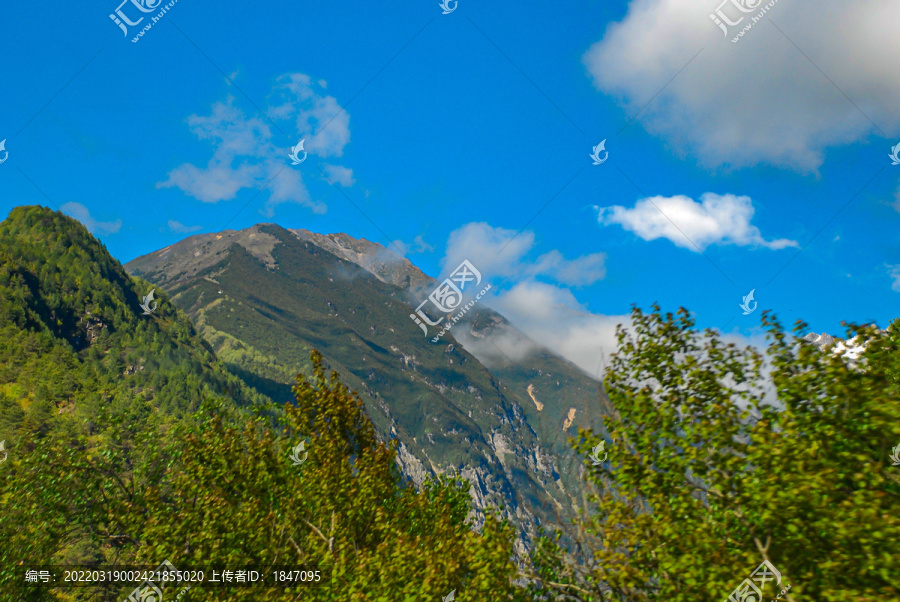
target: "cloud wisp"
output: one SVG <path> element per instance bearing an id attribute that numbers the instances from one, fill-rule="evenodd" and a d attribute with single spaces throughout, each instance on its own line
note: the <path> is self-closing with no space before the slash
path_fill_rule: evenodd
<path id="1" fill-rule="evenodd" d="M 606 276 L 606 254 L 594 253 L 568 260 L 555 249 L 531 259 L 535 243 L 534 232 L 526 231 L 517 235 L 515 230 L 493 227 L 481 221 L 464 225 L 450 234 L 442 265 L 449 271 L 467 259 L 480 270 L 484 279 L 496 286 L 485 303 L 504 315 L 518 331 L 500 328 L 491 335 L 490 341 L 458 331 L 459 341 L 480 358 L 490 362 L 519 361 L 539 344 L 571 361 L 589 374 L 595 374 L 602 354 L 615 346 L 615 331 L 617 324 L 629 322 L 629 316 L 607 316 L 592 314 L 577 302 L 569 287 L 595 284 Z"/>
<path id="2" fill-rule="evenodd" d="M 74 202 L 70 202 L 63 204 L 60 208 L 62 212 L 79 221 L 92 233 L 96 235 L 105 235 L 117 233 L 121 229 L 122 223 L 122 219 L 117 219 L 113 221 L 100 221 L 94 218 L 86 206 L 80 203 Z"/>
<path id="3" fill-rule="evenodd" d="M 296 144 L 297 140 L 275 142 L 270 123 L 261 116 L 249 116 L 235 104 L 235 97 L 230 95 L 224 101 L 215 103 L 208 115 L 192 115 L 186 120 L 191 132 L 200 139 L 210 141 L 214 147 L 213 153 L 204 167 L 185 162 L 169 172 L 166 179 L 157 183 L 157 188 L 176 188 L 205 204 L 234 200 L 243 189 L 259 190 L 268 185 L 269 197 L 261 213 L 272 218 L 276 205 L 292 203 L 307 207 L 315 213 L 325 213 L 326 207 L 323 203 L 313 200 L 301 170 L 285 169 L 287 158 L 287 146 Z M 342 110 L 334 98 L 323 93 L 325 81 L 313 83 L 307 75 L 295 73 L 281 76 L 270 96 L 270 105 L 266 110 L 268 119 L 292 123 L 299 139 L 305 139 L 304 151 L 322 157 L 341 157 L 350 139 L 349 114 Z M 326 164 L 323 168 L 329 182 L 348 187 L 355 185 L 352 169 L 340 165 Z"/>
<path id="4" fill-rule="evenodd" d="M 593 253 L 571 260 L 565 259 L 559 251 L 553 250 L 538 257 L 533 261 L 525 258 L 535 245 L 534 232 L 524 231 L 517 236 L 514 230 L 495 227 L 483 222 L 473 222 L 464 225 L 451 233 L 448 240 L 446 255 L 442 263 L 445 269 L 450 270 L 466 259 L 472 262 L 488 277 L 498 277 L 515 279 L 545 277 L 565 285 L 576 286 L 593 284 L 606 276 L 605 264 L 606 258 L 605 253 Z"/>

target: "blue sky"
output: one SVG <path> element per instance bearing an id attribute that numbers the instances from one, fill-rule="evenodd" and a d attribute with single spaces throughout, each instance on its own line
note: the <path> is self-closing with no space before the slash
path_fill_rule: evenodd
<path id="1" fill-rule="evenodd" d="M 115 1 L 90 7 L 5 4 L 0 10 L 0 31 L 7 51 L 1 69 L 0 133 L 10 157 L 0 166 L 1 214 L 20 204 L 54 205 L 85 222 L 121 262 L 157 250 L 189 235 L 268 222 L 320 232 L 341 232 L 402 248 L 410 260 L 434 277 L 468 257 L 495 286 L 490 302 L 528 333 L 587 368 L 632 304 L 692 309 L 701 325 L 748 337 L 758 334 L 759 310 L 745 317 L 738 304 L 752 288 L 760 309 L 774 309 L 787 324 L 803 317 L 814 330 L 841 334 L 841 320 L 887 322 L 900 311 L 900 170 L 888 156 L 900 138 L 900 55 L 886 23 L 900 21 L 900 8 L 885 1 L 820 2 L 814 15 L 787 2 L 776 3 L 735 43 L 709 19 L 718 2 L 641 0 L 636 2 L 480 3 L 462 0 L 445 16 L 436 0 L 410 3 L 246 3 L 179 0 L 135 43 L 132 39 L 165 2 L 125 35 L 109 17 L 120 5 Z M 292 167 L 286 155 L 304 137 L 307 161 Z M 593 166 L 589 153 L 604 138 L 609 160 Z M 729 4 L 721 11 L 743 25 L 763 7 L 744 15 Z M 133 21 L 144 14 L 129 1 L 120 8 Z"/>

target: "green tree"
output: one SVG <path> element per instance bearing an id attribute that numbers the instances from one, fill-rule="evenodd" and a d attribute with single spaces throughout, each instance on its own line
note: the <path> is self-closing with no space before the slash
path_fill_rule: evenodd
<path id="1" fill-rule="evenodd" d="M 687 310 L 662 315 L 656 305 L 648 315 L 634 308 L 631 329 L 619 328 L 619 348 L 606 374 L 605 386 L 616 413 L 605 421 L 611 440 L 608 463 L 589 469 L 588 478 L 597 493 L 585 530 L 595 547 L 577 563 L 561 548 L 542 543 L 536 556 L 536 575 L 547 591 L 565 592 L 582 600 L 723 600 L 764 560 L 769 560 L 791 587 L 782 600 L 866 601 L 900 599 L 900 565 L 896 560 L 896 542 L 900 536 L 900 468 L 890 466 L 889 445 L 900 443 L 900 391 L 898 387 L 900 321 L 883 333 L 856 327 L 860 341 L 869 340 L 868 349 L 858 365 L 785 333 L 775 318 L 763 316 L 770 343 L 767 352 L 774 394 L 766 395 L 764 359 L 758 352 L 724 343 L 714 331 L 697 332 Z M 586 431 L 579 451 L 587 453 L 602 440 Z M 777 595 L 770 585 L 766 598 Z"/>
<path id="2" fill-rule="evenodd" d="M 147 418 L 120 432 L 107 432 L 103 442 L 72 441 L 55 432 L 21 445 L 12 471 L 7 475 L 1 536 L 9 536 L 16 549 L 0 553 L 27 566 L 63 561 L 101 564 L 155 566 L 167 559 L 180 569 L 195 567 L 317 567 L 330 577 L 329 587 L 289 591 L 279 588 L 191 588 L 189 600 L 302 600 L 388 602 L 439 599 L 455 588 L 457 600 L 525 600 L 524 592 L 512 583 L 517 571 L 512 561 L 513 529 L 488 513 L 477 532 L 468 518 L 470 501 L 465 481 L 427 481 L 420 490 L 404 484 L 395 463 L 395 447 L 379 441 L 361 400 L 343 386 L 334 372 L 327 377 L 320 355 L 312 353 L 313 377 L 297 377 L 296 404 L 287 404 L 278 417 L 258 411 L 253 417 L 224 399 L 207 399 L 199 411 L 171 426 Z M 87 591 L 59 592 L 52 598 L 47 590 L 23 590 L 22 600 L 86 599 Z M 299 466 L 290 461 L 291 449 L 305 441 L 307 457 Z M 12 566 L 0 575 L 9 588 L 17 580 Z M 102 559 L 90 558 L 90 550 L 102 549 Z M 100 415 L 97 423 L 106 423 L 111 417 Z"/>
<path id="3" fill-rule="evenodd" d="M 516 570 L 511 561 L 512 529 L 489 516 L 478 534 L 466 519 L 470 506 L 465 484 L 428 482 L 420 491 L 402 485 L 393 447 L 380 442 L 359 398 L 344 387 L 334 372 L 327 378 L 319 353 L 312 353 L 313 377 L 299 377 L 295 388 L 296 404 L 288 404 L 275 425 L 262 416 L 234 427 L 224 417 L 231 410 L 225 405 L 205 408 L 175 439 L 178 443 L 162 453 L 173 465 L 163 485 L 151 486 L 141 495 L 143 511 L 131 514 L 133 530 L 142 530 L 138 559 L 151 564 L 168 557 L 177 567 L 207 564 L 318 566 L 332 574 L 331 588 L 307 591 L 302 599 L 380 601 L 436 599 L 456 588 L 458 600 L 514 600 L 517 591 L 511 582 Z M 235 600 L 289 600 L 297 596 L 275 589 L 234 590 L 228 594 Z M 288 460 L 292 447 L 304 442 L 306 459 L 299 467 Z M 198 590 L 191 599 L 215 599 L 215 590 Z"/>

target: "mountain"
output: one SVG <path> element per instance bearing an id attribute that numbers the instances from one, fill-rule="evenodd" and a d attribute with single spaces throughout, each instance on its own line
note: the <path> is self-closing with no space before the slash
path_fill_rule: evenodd
<path id="1" fill-rule="evenodd" d="M 469 481 L 476 508 L 501 507 L 504 515 L 520 527 L 524 542 L 546 521 L 568 523 L 582 494 L 575 488 L 583 468 L 565 441 L 581 427 L 598 426 L 604 410 L 598 398 L 598 383 L 569 362 L 541 348 L 495 312 L 477 305 L 436 344 L 409 317 L 436 281 L 380 245 L 341 234 L 321 235 L 265 223 L 243 230 L 197 235 L 125 264 L 128 271 L 166 290 L 175 304 L 185 311 L 230 371 L 277 401 L 288 401 L 294 374 L 307 371 L 309 351 L 315 347 L 351 388 L 358 391 L 381 437 L 399 440 L 398 462 L 406 476 L 420 484 L 427 475 L 459 474 Z M 493 339 L 501 336 L 527 351 L 512 361 L 494 346 Z"/>
<path id="2" fill-rule="evenodd" d="M 0 601 L 171 599 L 186 583 L 95 580 L 95 586 L 68 587 L 59 571 L 54 585 L 36 587 L 24 574 L 62 565 L 94 570 L 160 566 L 161 561 L 187 572 L 191 567 L 305 568 L 326 586 L 297 591 L 271 582 L 252 591 L 219 583 L 215 590 L 190 592 L 191 599 L 314 600 L 328 602 L 351 599 L 433 599 L 456 586 L 476 597 L 522 602 L 530 597 L 513 582 L 519 568 L 512 562 L 514 532 L 489 516 L 474 533 L 468 520 L 469 497 L 453 483 L 429 483 L 417 490 L 406 486 L 394 463 L 394 452 L 379 440 L 359 401 L 335 378 L 329 378 L 315 354 L 312 378 L 297 380 L 293 405 L 281 408 L 231 372 L 163 289 L 129 274 L 81 224 L 63 214 L 38 207 L 19 207 L 0 224 L 0 445 Z M 310 442 L 299 463 L 289 453 L 304 441 Z M 444 416 L 464 430 L 473 426 L 463 416 Z"/>
<path id="3" fill-rule="evenodd" d="M 512 325 L 500 314 L 483 306 L 475 305 L 454 332 L 460 343 L 481 362 L 522 401 L 532 422 L 539 425 L 541 437 L 557 451 L 567 452 L 569 447 L 561 433 L 571 432 L 567 425 L 602 427 L 600 417 L 609 410 L 604 410 L 605 397 L 597 382 L 568 361 L 544 349 Z M 323 235 L 293 228 L 289 231 L 303 240 L 308 240 L 337 256 L 357 264 L 380 280 L 405 290 L 407 302 L 416 307 L 439 282 L 424 274 L 407 259 L 376 243 L 355 239 L 345 234 Z M 514 361 L 506 353 L 517 356 Z"/>
<path id="4" fill-rule="evenodd" d="M 202 399 L 211 395 L 227 395 L 243 407 L 265 402 L 265 398 L 227 371 L 184 314 L 177 313 L 162 290 L 155 291 L 159 307 L 149 316 L 141 310 L 142 299 L 154 287 L 133 278 L 81 224 L 59 213 L 38 207 L 17 207 L 0 225 L 0 360 L 0 397 L 12 413 L 7 414 L 0 437 L 14 442 L 22 429 L 35 428 L 47 429 L 68 417 L 77 421 L 96 419 L 97 410 L 110 400 L 130 397 L 148 403 L 162 414 L 182 414 L 196 409 Z M 24 422 L 9 419 L 17 406 L 25 416 Z M 55 415 L 47 422 L 26 419 L 32 415 Z"/>
<path id="5" fill-rule="evenodd" d="M 859 357 L 866 349 L 868 342 L 860 340 L 859 334 L 848 340 L 840 338 L 835 338 L 825 332 L 820 335 L 813 333 L 809 333 L 803 339 L 814 344 L 824 350 L 831 349 L 833 354 L 842 356 L 849 360 L 852 365 L 855 365 Z M 875 333 L 883 333 L 884 331 L 875 327 Z"/>
<path id="6" fill-rule="evenodd" d="M 0 550 L 0 583 L 9 581 L 12 569 L 25 561 L 40 565 L 54 558 L 61 564 L 95 562 L 110 547 L 96 535 L 100 522 L 78 512 L 76 501 L 61 493 L 72 479 L 79 480 L 77 473 L 49 474 L 55 466 L 51 459 L 30 465 L 28 459 L 43 442 L 58 442 L 65 455 L 80 461 L 99 458 L 118 476 L 127 481 L 162 434 L 208 400 L 225 399 L 238 408 L 257 409 L 272 402 L 227 370 L 182 312 L 177 311 L 163 291 L 157 289 L 158 307 L 145 316 L 140 303 L 153 286 L 132 277 L 82 225 L 63 214 L 39 207 L 17 207 L 0 225 L 0 441 L 4 441 L 3 472 L 4 488 L 0 496 L 0 536 L 6 544 Z M 96 498 L 79 507 L 102 509 Z M 140 434 L 151 431 L 150 444 Z"/>

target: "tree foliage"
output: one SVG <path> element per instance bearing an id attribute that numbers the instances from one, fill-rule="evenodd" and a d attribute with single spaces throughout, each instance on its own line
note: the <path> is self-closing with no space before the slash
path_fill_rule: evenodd
<path id="1" fill-rule="evenodd" d="M 585 564 L 563 563 L 564 551 L 548 552 L 537 564 L 546 580 L 564 583 L 552 589 L 574 593 L 582 600 L 723 600 L 764 560 L 770 560 L 791 587 L 784 600 L 873 601 L 900 598 L 900 570 L 895 555 L 900 529 L 900 468 L 890 466 L 889 446 L 900 442 L 900 392 L 898 388 L 900 321 L 884 333 L 853 327 L 859 341 L 870 340 L 865 355 L 858 365 L 784 332 L 775 318 L 764 317 L 770 343 L 767 352 L 772 390 L 766 390 L 765 358 L 755 351 L 724 342 L 716 331 L 697 332 L 687 311 L 663 315 L 657 305 L 649 315 L 634 308 L 631 329 L 619 328 L 619 348 L 606 374 L 605 385 L 617 414 L 605 421 L 610 436 L 609 461 L 588 473 L 598 495 L 584 528 L 596 544 Z M 586 454 L 601 439 L 586 432 L 579 449 Z"/>
<path id="2" fill-rule="evenodd" d="M 517 568 L 511 563 L 512 529 L 489 514 L 478 533 L 467 520 L 469 509 L 468 484 L 429 481 L 419 490 L 405 485 L 394 462 L 395 448 L 379 441 L 358 397 L 348 391 L 334 373 L 327 377 L 319 355 L 313 354 L 314 377 L 297 377 L 296 404 L 288 404 L 277 418 L 261 413 L 249 417 L 224 399 L 204 402 L 200 410 L 163 433 L 151 426 L 130 434 L 127 446 L 117 437 L 99 454 L 84 440 L 77 446 L 55 433 L 24 443 L 5 478 L 2 537 L 16 546 L 3 552 L 17 569 L 48 563 L 48 559 L 94 565 L 156 565 L 167 559 L 177 567 L 316 567 L 332 577 L 328 587 L 303 590 L 301 599 L 379 601 L 435 599 L 456 588 L 458 600 L 524 600 L 512 583 Z M 191 588 L 190 600 L 215 600 L 227 594 L 230 600 L 295 600 L 299 594 L 297 590 L 254 588 Z M 292 447 L 306 440 L 307 459 L 298 466 L 289 460 Z M 25 600 L 53 599 L 46 590 L 16 590 Z M 0 573 L 7 589 L 21 579 L 21 570 Z M 100 550 L 88 556 L 76 554 L 80 549 Z M 70 590 L 80 597 L 88 591 Z"/>

